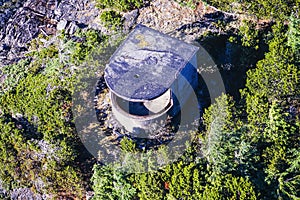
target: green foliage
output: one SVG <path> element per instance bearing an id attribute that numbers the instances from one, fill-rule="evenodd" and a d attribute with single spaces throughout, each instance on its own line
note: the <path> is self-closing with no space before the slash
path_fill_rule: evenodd
<path id="1" fill-rule="evenodd" d="M 19 162 L 25 158 L 22 155 L 22 150 L 27 150 L 23 152 L 30 152 L 31 150 L 22 133 L 22 130 L 17 129 L 14 123 L 10 120 L 6 120 L 2 117 L 0 120 L 0 128 L 1 132 L 0 139 L 0 144 L 1 166 L 0 175 L 1 179 L 4 183 L 5 189 L 10 189 L 22 185 L 28 185 L 28 182 L 26 181 L 26 177 L 34 175 L 34 163 L 30 160 L 28 158 L 26 163 Z M 26 169 L 22 174 L 22 170 Z"/>
<path id="2" fill-rule="evenodd" d="M 36 73 L 42 70 L 47 66 L 44 65 L 51 65 L 52 62 L 48 62 L 51 61 L 53 59 L 58 59 L 59 52 L 57 46 L 54 44 L 45 44 L 40 40 L 46 40 L 47 38 L 42 37 L 44 36 L 40 36 L 34 40 L 30 43 L 30 46 L 31 52 L 27 54 L 27 57 L 31 57 L 32 58 L 32 62 L 29 65 L 29 69 L 30 73 Z M 60 65 L 59 65 L 54 68 L 59 68 Z"/>
<path id="3" fill-rule="evenodd" d="M 262 132 L 264 130 L 268 116 L 268 112 L 265 111 L 269 109 L 269 104 L 275 100 L 281 101 L 289 96 L 296 95 L 299 87 L 298 83 L 299 81 L 299 71 L 293 62 L 293 52 L 286 45 L 286 35 L 282 26 L 280 24 L 273 27 L 273 39 L 270 41 L 269 46 L 270 51 L 265 56 L 265 58 L 257 63 L 257 68 L 247 71 L 247 77 L 246 89 L 241 93 L 246 97 L 246 101 L 249 125 L 250 130 L 254 133 Z M 262 136 L 255 133 L 254 138 Z"/>
<path id="4" fill-rule="evenodd" d="M 78 153 L 77 149 L 80 143 L 79 138 L 77 137 L 72 119 L 71 108 L 72 104 L 71 100 L 71 96 L 73 92 L 73 85 L 76 80 L 76 71 L 74 65 L 78 66 L 90 56 L 92 50 L 97 48 L 102 39 L 96 31 L 80 31 L 75 34 L 72 40 L 69 36 L 62 34 L 56 37 L 56 40 L 47 40 L 47 38 L 39 37 L 32 42 L 30 48 L 30 53 L 26 54 L 27 58 L 13 65 L 5 66 L 2 71 L 7 76 L 1 88 L 3 92 L 0 96 L 0 128 L 1 132 L 0 139 L 0 178 L 8 190 L 17 187 L 29 187 L 34 192 L 51 194 L 53 197 L 65 195 L 70 196 L 82 197 L 84 181 L 76 163 Z M 41 187 L 36 184 L 39 181 L 43 181 L 43 186 Z"/>
<path id="5" fill-rule="evenodd" d="M 284 27 L 280 24 L 274 26 L 273 29 L 274 38 L 270 41 L 269 46 L 270 51 L 265 55 L 265 59 L 258 62 L 256 69 L 248 71 L 247 75 L 248 77 L 246 85 L 248 90 L 250 94 L 256 94 L 260 97 L 268 97 L 268 99 L 278 98 L 294 94 L 297 90 L 297 84 L 299 76 L 299 72 L 297 68 L 293 63 L 293 53 L 290 48 L 286 47 L 286 34 L 284 31 Z"/>
<path id="6" fill-rule="evenodd" d="M 68 53 L 69 51 L 70 53 L 69 57 L 71 62 L 79 66 L 82 62 L 91 57 L 91 53 L 97 48 L 100 48 L 100 42 L 104 41 L 105 37 L 100 35 L 97 31 L 93 30 L 89 30 L 87 31 L 80 31 L 76 32 L 75 37 L 78 37 L 78 40 L 74 41 L 70 40 L 67 40 L 65 45 L 65 49 L 68 49 Z"/>
<path id="7" fill-rule="evenodd" d="M 209 4 L 217 7 L 225 11 L 242 13 L 251 14 L 259 18 L 277 19 L 284 20 L 294 12 L 295 13 L 298 11 L 300 3 L 298 0 L 290 0 L 286 1 L 276 0 L 268 0 L 270 1 L 262 0 L 247 1 L 227 0 L 206 0 L 205 2 Z"/>
<path id="8" fill-rule="evenodd" d="M 35 73 L 42 71 L 46 71 L 50 74 L 53 72 L 56 76 L 59 74 L 65 73 L 69 68 L 65 66 L 74 65 L 79 66 L 84 61 L 91 56 L 92 52 L 97 48 L 99 48 L 100 43 L 106 38 L 102 36 L 96 31 L 94 30 L 78 30 L 73 36 L 72 38 L 63 32 L 56 36 L 56 40 L 47 41 L 48 38 L 44 38 L 40 36 L 32 41 L 30 44 L 30 53 L 27 54 L 28 57 L 34 58 L 30 64 L 30 72 Z"/>
<path id="9" fill-rule="evenodd" d="M 103 11 L 100 16 L 101 21 L 104 23 L 105 27 L 114 29 L 114 30 L 119 28 L 120 26 L 121 28 L 122 22 L 122 17 L 118 12 L 111 10 L 109 11 Z"/>
<path id="10" fill-rule="evenodd" d="M 121 141 L 120 143 L 122 151 L 125 152 L 135 152 L 137 151 L 136 144 L 133 140 L 129 139 L 126 137 L 124 137 Z"/>
<path id="11" fill-rule="evenodd" d="M 55 135 L 65 134 L 69 134 L 69 128 L 64 126 L 65 125 L 64 118 L 62 114 L 63 109 L 63 105 L 69 97 L 68 94 L 68 90 L 63 89 L 64 83 L 57 78 L 52 79 L 47 76 L 39 74 L 35 76 L 30 75 L 20 81 L 14 92 L 7 93 L 3 98 L 1 102 L 5 112 L 14 114 L 15 113 L 20 113 L 26 117 L 30 121 L 38 126 L 38 131 L 43 133 L 44 138 L 48 140 L 48 134 L 51 135 L 49 139 Z M 33 120 L 37 118 L 37 121 Z"/>
<path id="12" fill-rule="evenodd" d="M 259 197 L 263 199 L 299 199 L 299 165 L 298 158 L 299 140 L 299 120 L 296 114 L 290 112 L 290 108 L 299 108 L 299 78 L 300 78 L 295 40 L 289 34 L 298 32 L 290 28 L 288 33 L 286 27 L 279 21 L 272 28 L 271 38 L 269 42 L 269 52 L 265 54 L 265 58 L 257 63 L 256 68 L 252 69 L 247 72 L 246 88 L 242 90 L 242 100 L 238 108 L 225 96 L 220 97 L 215 104 L 206 110 L 203 118 L 205 127 L 201 133 L 203 154 L 208 163 L 206 178 L 207 184 L 199 199 L 235 199 L 239 198 L 252 199 Z M 254 40 L 257 34 L 250 34 L 249 39 Z M 252 189 L 240 188 L 239 182 L 246 186 Z M 245 44 L 249 46 L 254 46 L 256 42 Z M 249 29 L 245 31 L 254 31 L 254 26 Z M 229 181 L 221 179 L 226 176 Z"/>
<path id="13" fill-rule="evenodd" d="M 205 184 L 205 164 L 202 159 L 196 162 L 196 156 L 194 147 L 189 147 L 183 158 L 182 156 L 179 161 L 172 163 L 164 167 L 157 171 L 150 170 L 146 172 L 140 172 L 136 170 L 132 171 L 129 173 L 126 166 L 122 164 L 123 172 L 119 170 L 117 166 L 111 167 L 113 166 L 97 167 L 99 171 L 94 171 L 93 177 L 98 177 L 93 179 L 94 185 L 94 189 L 97 195 L 95 198 L 103 199 L 106 198 L 111 198 L 119 199 L 120 197 L 115 195 L 115 183 L 111 184 L 116 180 L 113 178 L 116 172 L 121 172 L 122 176 L 122 180 L 126 182 L 123 185 L 129 184 L 135 188 L 136 192 L 134 196 L 128 197 L 128 199 L 133 199 L 137 198 L 142 199 L 189 199 L 187 198 L 196 199 L 202 194 Z M 151 161 L 148 159 L 148 165 L 151 165 Z M 128 145 L 128 140 L 124 140 Z M 128 160 L 124 161 L 128 163 Z"/>
<path id="14" fill-rule="evenodd" d="M 84 191 L 82 178 L 79 174 L 79 170 L 72 166 L 68 165 L 63 165 L 59 162 L 58 162 L 51 160 L 43 164 L 43 170 L 40 175 L 43 181 L 46 183 L 50 181 L 51 184 L 46 185 L 44 189 L 45 192 L 51 193 L 57 196 L 61 196 L 60 192 L 64 192 L 68 195 L 73 195 L 77 197 L 81 198 L 84 196 L 83 191 Z"/>
<path id="15" fill-rule="evenodd" d="M 204 117 L 204 122 L 206 126 L 205 130 L 202 134 L 203 140 L 202 151 L 204 155 L 207 159 L 209 164 L 208 165 L 209 169 L 212 173 L 210 178 L 214 179 L 214 177 L 224 173 L 234 173 L 239 174 L 246 175 L 251 167 L 251 160 L 256 158 L 251 156 L 255 153 L 251 149 L 249 142 L 243 138 L 244 136 L 245 129 L 242 123 L 239 119 L 240 117 L 239 113 L 235 109 L 232 99 L 225 95 L 223 95 L 217 99 L 215 104 L 214 104 L 206 110 Z"/>
<path id="16" fill-rule="evenodd" d="M 244 20 L 242 25 L 239 29 L 239 35 L 243 36 L 241 40 L 243 45 L 247 47 L 253 47 L 256 49 L 258 49 L 259 37 L 259 31 L 255 28 L 256 24 L 250 21 Z"/>
<path id="17" fill-rule="evenodd" d="M 4 114 L 1 126 L 6 127 L 2 129 L 2 136 L 6 136 L 8 141 L 1 145 L 2 153 L 11 152 L 11 157 L 1 157 L 1 166 L 4 165 L 11 168 L 1 172 L 3 176 L 10 174 L 10 180 L 7 184 L 11 182 L 18 182 L 20 186 L 25 186 L 32 185 L 38 177 L 47 183 L 44 189 L 52 189 L 47 191 L 55 194 L 62 190 L 67 192 L 74 193 L 80 196 L 81 191 L 80 180 L 77 173 L 69 164 L 74 161 L 77 153 L 74 149 L 74 141 L 78 140 L 76 137 L 74 127 L 69 123 L 70 109 L 70 99 L 67 88 L 68 84 L 61 82 L 57 77 L 51 78 L 46 75 L 39 74 L 34 76 L 28 74 L 24 79 L 20 80 L 14 91 L 7 92 L 0 100 L 1 104 L 0 108 Z M 17 114 L 28 120 L 28 123 L 37 128 L 30 134 L 24 127 L 20 131 L 17 126 L 6 122 L 8 120 L 6 116 L 13 116 Z M 32 139 L 42 140 L 49 144 L 49 150 L 52 148 L 57 149 L 53 155 L 40 159 L 38 155 L 41 153 L 37 143 L 31 143 Z M 32 159 L 28 159 L 29 155 L 33 155 Z M 27 171 L 30 175 L 23 173 Z M 18 174 L 21 173 L 21 178 Z"/>
<path id="18" fill-rule="evenodd" d="M 297 173 L 297 166 L 299 168 L 298 161 L 295 162 L 295 158 L 297 161 L 297 153 L 295 156 L 295 152 L 298 151 L 300 139 L 298 138 L 299 132 L 299 125 L 298 127 L 291 123 L 286 120 L 286 116 L 288 116 L 288 113 L 284 113 L 282 109 L 277 102 L 274 101 L 270 106 L 269 111 L 269 116 L 267 120 L 267 125 L 264 131 L 264 140 L 269 144 L 263 151 L 262 157 L 267 165 L 265 169 L 266 177 L 265 179 L 268 184 L 275 188 L 279 188 L 278 189 L 275 194 L 279 197 L 294 196 L 294 197 L 299 196 L 299 190 L 297 192 L 290 189 L 289 191 L 283 190 L 283 185 L 287 185 L 287 187 L 292 187 L 288 184 L 295 184 L 295 188 L 300 187 L 299 176 L 299 170 Z M 288 174 L 289 174 L 291 182 L 286 184 L 281 180 Z M 290 181 L 288 178 L 284 178 L 288 182 Z M 294 171 L 291 173 L 288 171 Z M 289 165 L 292 164 L 292 167 Z"/>
<path id="19" fill-rule="evenodd" d="M 202 194 L 205 183 L 204 175 L 205 173 L 205 168 L 201 165 L 197 164 L 194 162 L 189 162 L 181 160 L 169 165 L 164 168 L 163 177 L 164 182 L 168 184 L 168 191 L 167 196 L 178 199 L 182 198 L 187 200 L 189 197 L 193 199 L 198 199 L 201 194 Z"/>
<path id="20" fill-rule="evenodd" d="M 164 195 L 164 192 L 163 183 L 159 174 L 160 173 L 153 172 L 149 172 L 147 173 L 133 174 L 131 177 L 131 181 L 137 190 L 137 196 L 142 200 L 161 199 L 163 199 Z"/>
<path id="21" fill-rule="evenodd" d="M 1 70 L 3 75 L 6 75 L 6 77 L 3 84 L 0 85 L 0 96 L 4 94 L 7 91 L 11 90 L 16 86 L 19 81 L 20 80 L 26 76 L 28 72 L 28 66 L 30 62 L 29 58 L 24 60 L 21 60 L 21 61 L 15 64 L 10 65 L 2 67 Z"/>
<path id="22" fill-rule="evenodd" d="M 195 0 L 177 0 L 178 3 L 182 6 L 186 6 L 192 9 L 195 9 L 196 8 L 196 4 Z"/>
<path id="23" fill-rule="evenodd" d="M 97 3 L 98 7 L 102 9 L 107 8 L 115 9 L 119 11 L 127 11 L 142 7 L 144 5 L 144 1 L 142 0 L 121 0 L 117 1 L 109 0 L 97 0 Z"/>
<path id="24" fill-rule="evenodd" d="M 126 138 L 121 141 L 121 147 L 124 153 L 123 172 L 118 165 L 103 166 L 95 165 L 92 180 L 92 187 L 95 193 L 94 199 L 265 199 L 300 199 L 300 156 L 299 152 L 300 146 L 299 95 L 299 19 L 296 13 L 299 8 L 299 0 L 283 1 L 276 0 L 268 1 L 263 0 L 247 1 L 220 1 L 210 0 L 209 2 L 231 12 L 250 12 L 259 18 L 276 20 L 269 38 L 269 52 L 265 54 L 265 58 L 257 63 L 256 68 L 247 71 L 246 88 L 242 90 L 242 102 L 234 102 L 228 95 L 223 95 L 217 99 L 215 104 L 206 109 L 203 118 L 203 126 L 195 143 L 188 148 L 187 152 L 176 161 L 153 172 L 159 161 L 151 159 L 153 152 L 144 152 L 142 159 L 136 155 L 138 151 L 134 141 Z M 79 67 L 91 56 L 91 52 L 97 49 L 103 50 L 106 46 L 106 38 L 93 30 L 84 31 L 80 30 L 71 37 L 62 33 L 55 40 L 39 37 L 33 41 L 27 58 L 13 65 L 5 66 L 0 70 L 6 75 L 4 83 L 0 87 L 0 178 L 4 186 L 8 189 L 19 187 L 29 187 L 35 192 L 56 194 L 55 198 L 65 193 L 81 199 L 84 184 L 76 162 L 78 154 L 77 147 L 80 142 L 76 134 L 71 113 L 73 86 L 77 80 Z M 120 1 L 98 0 L 98 6 L 105 9 L 100 16 L 109 28 L 117 28 L 122 25 L 121 13 L 145 5 L 143 0 L 124 0 Z M 256 30 L 256 24 L 251 21 L 245 21 L 239 32 L 244 46 L 256 48 L 261 41 L 261 30 Z M 148 172 L 129 174 L 125 170 L 130 168 L 140 172 L 145 169 L 146 163 Z M 47 154 L 39 142 L 43 142 L 52 153 Z M 39 179 L 45 184 L 41 189 L 35 185 Z M 288 31 L 283 22 L 289 18 Z M 193 1 L 180 1 L 191 6 Z M 113 52 L 112 48 L 107 48 L 107 55 Z M 98 63 L 103 64 L 102 56 Z M 224 26 L 221 21 L 217 25 Z"/>
<path id="25" fill-rule="evenodd" d="M 279 185 L 279 191 L 283 194 L 280 196 L 285 196 L 290 199 L 295 199 L 295 200 L 300 198 L 300 173 L 300 153 L 297 149 L 292 152 L 292 156 L 289 162 L 289 166 L 285 172 L 281 173 L 278 179 Z"/>
<path id="26" fill-rule="evenodd" d="M 295 158 L 294 152 L 299 148 L 299 124 L 296 123 L 298 119 L 291 115 L 288 111 L 290 107 L 297 107 L 297 96 L 299 96 L 299 70 L 295 63 L 295 53 L 287 44 L 287 36 L 285 27 L 279 24 L 273 26 L 273 37 L 269 43 L 269 51 L 265 56 L 265 58 L 257 63 L 257 68 L 248 71 L 246 88 L 241 92 L 245 99 L 245 103 L 247 116 L 247 133 L 244 138 L 252 142 L 249 144 L 257 149 L 255 156 L 259 158 L 253 165 L 255 169 L 254 173 L 258 173 L 262 175 L 263 179 L 253 176 L 254 182 L 260 190 L 261 194 L 269 198 L 277 198 L 281 199 L 298 198 L 299 194 L 292 189 L 299 187 L 298 177 L 296 171 L 289 173 L 289 169 Z M 283 176 L 288 183 L 284 185 Z M 289 174 L 291 181 L 285 176 Z M 296 97 L 295 101 L 290 100 Z"/>
<path id="27" fill-rule="evenodd" d="M 207 184 L 203 193 L 198 199 L 211 200 L 218 199 L 235 200 L 233 199 L 253 200 L 257 199 L 257 195 L 254 190 L 253 184 L 250 182 L 248 178 L 239 177 L 235 177 L 230 174 L 226 175 L 218 178 L 218 180 L 212 183 L 212 185 Z"/>
<path id="28" fill-rule="evenodd" d="M 299 17 L 297 17 L 293 15 L 292 14 L 289 20 L 289 24 L 288 39 L 288 43 L 287 43 L 297 55 L 299 60 L 300 58 L 300 21 Z"/>
<path id="29" fill-rule="evenodd" d="M 124 200 L 133 199 L 134 196 L 136 192 L 136 190 L 127 179 L 124 172 L 121 171 L 118 167 L 113 165 L 111 166 L 103 166 L 95 165 L 93 171 L 94 169 L 93 177 L 92 175 L 93 188 L 95 192 L 93 199 L 99 199 L 103 200 L 110 199 L 112 200 L 117 199 Z"/>
<path id="30" fill-rule="evenodd" d="M 113 30 L 117 30 L 121 27 L 123 23 L 123 19 L 121 14 L 122 12 L 126 12 L 135 9 L 140 8 L 147 2 L 143 0 L 121 0 L 117 1 L 109 0 L 97 0 L 97 5 L 100 9 L 104 9 L 100 15 L 100 19 L 104 24 L 104 26 Z"/>

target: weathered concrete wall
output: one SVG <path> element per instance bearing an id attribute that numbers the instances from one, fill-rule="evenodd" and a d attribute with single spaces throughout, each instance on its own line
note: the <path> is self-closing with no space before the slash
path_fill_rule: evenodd
<path id="1" fill-rule="evenodd" d="M 172 94 L 174 102 L 173 108 L 170 110 L 169 114 L 171 115 L 175 115 L 179 112 L 181 108 L 188 100 L 196 88 L 198 83 L 197 64 L 197 57 L 195 54 L 193 57 L 183 70 L 182 70 L 180 75 L 175 81 L 171 87 L 172 91 L 173 94 Z"/>
<path id="2" fill-rule="evenodd" d="M 173 101 L 171 100 L 170 102 L 164 109 L 157 113 L 150 113 L 149 115 L 143 116 L 134 115 L 130 114 L 123 109 L 119 106 L 116 99 L 117 97 L 114 93 L 110 92 L 112 107 L 112 112 L 121 125 L 123 125 L 126 130 L 130 132 L 132 132 L 136 129 L 145 129 L 153 124 L 157 122 L 165 119 L 167 115 L 167 111 L 171 109 L 173 105 Z"/>

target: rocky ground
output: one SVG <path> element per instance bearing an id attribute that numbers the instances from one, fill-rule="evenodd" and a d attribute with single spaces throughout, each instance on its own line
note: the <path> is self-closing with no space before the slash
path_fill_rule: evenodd
<path id="1" fill-rule="evenodd" d="M 52 0 L 48 1 L 44 0 L 19 0 L 15 2 L 5 1 L 4 2 L 0 1 L 0 21 L 0 59 L 3 65 L 9 63 L 20 58 L 27 49 L 27 44 L 34 38 L 41 34 L 47 36 L 55 34 L 57 30 L 65 29 L 67 33 L 72 34 L 79 28 L 89 27 L 87 28 L 101 29 L 97 22 L 93 22 L 97 19 L 99 11 L 95 7 L 95 3 L 88 0 L 80 1 L 82 0 Z"/>
<path id="2" fill-rule="evenodd" d="M 67 33 L 72 34 L 79 28 L 90 28 L 98 30 L 106 34 L 110 33 L 101 23 L 99 16 L 100 10 L 95 7 L 95 3 L 91 0 L 49 0 L 17 0 L 13 1 L 9 0 L 0 0 L 0 63 L 5 64 L 12 62 L 20 58 L 27 49 L 27 44 L 34 38 L 41 34 L 47 36 L 55 34 L 57 30 L 65 29 Z M 137 24 L 140 23 L 150 27 L 172 35 L 187 41 L 191 41 L 206 32 L 220 32 L 221 30 L 212 23 L 220 20 L 230 22 L 235 20 L 234 16 L 225 14 L 208 7 L 206 7 L 201 4 L 195 9 L 180 6 L 177 2 L 166 0 L 153 0 L 149 6 L 138 9 L 122 14 L 124 18 L 124 31 L 128 31 Z"/>

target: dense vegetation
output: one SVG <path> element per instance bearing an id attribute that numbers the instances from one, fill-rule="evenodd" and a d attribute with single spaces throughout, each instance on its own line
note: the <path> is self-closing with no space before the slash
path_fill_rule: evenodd
<path id="1" fill-rule="evenodd" d="M 87 162 L 83 159 L 79 160 L 82 148 L 80 140 L 77 136 L 71 111 L 74 85 L 78 79 L 78 72 L 83 63 L 89 58 L 89 53 L 100 46 L 104 46 L 107 37 L 91 30 L 79 31 L 73 36 L 66 35 L 62 32 L 54 39 L 38 37 L 30 45 L 30 51 L 25 58 L 16 63 L 2 68 L 2 73 L 7 75 L 5 81 L 0 87 L 0 180 L 7 189 L 30 187 L 34 192 L 48 194 L 52 197 L 62 196 L 83 198 L 84 192 L 90 185 L 95 192 L 94 199 L 300 199 L 300 47 L 300 31 L 299 0 L 281 1 L 277 0 L 271 1 L 260 0 L 246 1 L 224 0 L 220 1 L 210 0 L 208 3 L 226 11 L 255 15 L 257 19 L 269 21 L 271 28 L 266 31 L 256 29 L 256 21 L 246 19 L 245 25 L 229 40 L 257 50 L 262 42 L 268 44 L 268 50 L 263 59 L 258 61 L 255 67 L 249 65 L 245 88 L 240 91 L 242 97 L 237 102 L 227 94 L 220 96 L 215 103 L 206 109 L 201 121 L 201 125 L 192 144 L 178 160 L 154 171 L 138 173 L 127 173 L 126 169 L 114 164 L 106 165 L 94 164 L 93 175 L 88 178 L 78 162 Z M 107 0 L 97 2 L 101 8 L 108 9 L 107 14 L 102 14 L 101 18 L 109 23 L 112 29 L 121 25 L 119 13 L 144 6 L 143 1 L 135 0 L 118 2 Z M 124 151 L 134 152 L 139 150 L 132 140 L 124 138 L 121 143 Z M 193 1 L 181 1 L 185 5 L 189 5 Z"/>
<path id="2" fill-rule="evenodd" d="M 20 61 L 14 65 L 4 67 L 3 73 L 8 75 L 1 89 L 0 104 L 1 117 L 0 118 L 1 140 L 0 177 L 6 189 L 12 189 L 18 187 L 30 187 L 34 191 L 48 193 L 54 195 L 73 195 L 81 197 L 85 184 L 76 160 L 80 146 L 80 141 L 76 133 L 71 113 L 73 85 L 75 82 L 76 71 L 73 67 L 80 64 L 85 58 L 90 50 L 101 41 L 100 36 L 94 31 L 87 31 L 89 32 L 75 34 L 76 40 L 68 39 L 63 33 L 53 42 L 42 43 L 40 38 L 32 41 L 28 58 Z"/>

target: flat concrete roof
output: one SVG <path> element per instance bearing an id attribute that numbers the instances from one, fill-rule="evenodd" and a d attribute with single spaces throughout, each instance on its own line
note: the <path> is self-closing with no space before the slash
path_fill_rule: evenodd
<path id="1" fill-rule="evenodd" d="M 109 63 L 105 69 L 105 80 L 110 90 L 120 97 L 130 101 L 143 101 L 152 100 L 167 91 L 178 76 L 180 72 L 195 54 L 199 48 L 197 47 L 174 38 L 142 25 L 137 25 L 136 27 L 123 42 L 110 59 Z"/>

